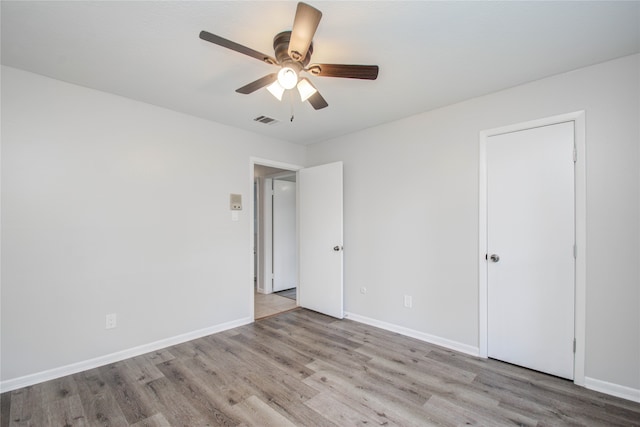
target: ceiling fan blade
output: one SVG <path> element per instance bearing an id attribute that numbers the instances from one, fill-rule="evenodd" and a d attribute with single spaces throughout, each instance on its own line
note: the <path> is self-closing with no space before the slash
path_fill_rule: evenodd
<path id="1" fill-rule="evenodd" d="M 296 14 L 294 20 L 288 51 L 289 56 L 296 61 L 302 61 L 306 56 L 319 23 L 322 16 L 320 11 L 305 3 L 299 2 L 297 6 Z"/>
<path id="2" fill-rule="evenodd" d="M 308 98 L 308 101 L 316 111 L 317 110 L 324 108 L 328 106 L 328 104 L 325 99 L 321 96 L 319 92 L 315 92 L 313 95 Z"/>
<path id="3" fill-rule="evenodd" d="M 272 57 L 237 43 L 213 34 L 206 31 L 201 31 L 199 37 L 204 40 L 235 51 L 257 59 L 264 62 L 271 64 L 277 64 L 278 62 Z"/>
<path id="4" fill-rule="evenodd" d="M 377 79 L 379 68 L 377 65 L 357 65 L 335 64 L 312 64 L 306 70 L 315 76 L 347 78 L 373 80 Z"/>
<path id="5" fill-rule="evenodd" d="M 240 88 L 236 89 L 236 92 L 243 94 L 248 94 L 252 93 L 257 90 L 269 85 L 277 80 L 277 73 L 273 73 L 263 77 Z"/>

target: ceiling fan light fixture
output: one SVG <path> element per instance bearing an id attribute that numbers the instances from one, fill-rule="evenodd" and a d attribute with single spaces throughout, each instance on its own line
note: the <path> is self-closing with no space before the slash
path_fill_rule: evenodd
<path id="1" fill-rule="evenodd" d="M 281 101 L 285 90 L 279 83 L 277 80 L 276 81 L 271 84 L 271 85 L 267 86 L 267 90 L 276 98 L 280 101 Z"/>
<path id="2" fill-rule="evenodd" d="M 201 31 L 199 37 L 203 40 L 272 65 L 278 66 L 279 70 L 264 76 L 235 90 L 238 93 L 247 95 L 266 87 L 274 97 L 281 101 L 286 91 L 297 87 L 302 101 L 307 101 L 316 110 L 326 108 L 328 104 L 311 82 L 299 75 L 304 71 L 319 77 L 327 77 L 372 80 L 377 80 L 379 67 L 375 65 L 331 64 L 315 64 L 309 65 L 314 48 L 313 39 L 322 16 L 322 12 L 303 2 L 299 2 L 296 8 L 293 27 L 290 31 L 282 31 L 273 38 L 273 46 L 275 58 L 235 42 L 205 31 Z"/>
<path id="3" fill-rule="evenodd" d="M 278 72 L 278 76 L 277 80 L 282 88 L 287 90 L 295 87 L 298 82 L 298 75 L 294 69 L 290 67 L 284 67 Z"/>
<path id="4" fill-rule="evenodd" d="M 297 85 L 297 88 L 302 102 L 306 101 L 306 100 L 317 92 L 317 90 L 309 80 L 305 78 L 301 78 Z"/>

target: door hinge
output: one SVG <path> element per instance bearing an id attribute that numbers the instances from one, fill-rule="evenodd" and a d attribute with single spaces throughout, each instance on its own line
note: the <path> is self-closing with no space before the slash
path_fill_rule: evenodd
<path id="1" fill-rule="evenodd" d="M 574 259 L 577 259 L 577 245 L 574 244 L 573 247 L 573 255 Z"/>
<path id="2" fill-rule="evenodd" d="M 574 337 L 573 342 L 573 353 L 577 352 L 576 351 L 576 340 Z"/>
<path id="3" fill-rule="evenodd" d="M 577 149 L 574 145 L 573 152 L 573 162 L 576 163 L 577 161 Z"/>

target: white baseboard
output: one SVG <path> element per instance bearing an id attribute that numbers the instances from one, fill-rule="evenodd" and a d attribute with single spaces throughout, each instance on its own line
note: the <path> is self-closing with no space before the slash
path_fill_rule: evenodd
<path id="1" fill-rule="evenodd" d="M 385 322 L 352 313 L 345 312 L 345 318 L 379 328 L 394 332 L 423 341 L 453 350 L 473 356 L 479 356 L 479 348 L 444 338 L 428 334 L 408 328 Z"/>
<path id="2" fill-rule="evenodd" d="M 592 378 L 586 377 L 584 386 L 589 389 L 636 402 L 640 402 L 640 389 L 636 389 Z"/>
<path id="3" fill-rule="evenodd" d="M 0 382 L 0 392 L 6 392 L 21 388 L 95 368 L 126 359 L 165 348 L 185 342 L 244 325 L 254 322 L 252 318 L 243 318 L 183 334 L 124 350 L 91 359 L 16 378 L 11 379 Z"/>

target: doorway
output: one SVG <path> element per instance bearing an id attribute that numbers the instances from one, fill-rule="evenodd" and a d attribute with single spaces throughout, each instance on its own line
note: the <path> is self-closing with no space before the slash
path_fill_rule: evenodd
<path id="1" fill-rule="evenodd" d="M 254 182 L 255 166 L 259 165 L 296 172 L 296 183 L 297 258 L 299 264 L 298 289 L 296 305 L 341 319 L 344 312 L 343 297 L 343 165 L 341 161 L 307 168 L 259 159 L 250 158 L 250 193 L 260 187 Z M 260 226 L 260 203 L 251 198 L 250 211 L 253 218 L 251 222 L 251 262 L 258 265 L 252 270 L 250 299 L 255 318 L 255 305 L 256 295 L 268 285 L 271 277 L 264 274 L 270 262 L 263 259 L 264 248 L 269 246 L 268 233 L 262 233 Z M 259 201 L 259 194 L 254 199 Z"/>
<path id="2" fill-rule="evenodd" d="M 585 227 L 586 195 L 585 165 L 584 112 L 578 112 L 480 132 L 479 244 L 479 356 L 492 357 L 573 379 L 576 384 L 584 385 L 585 289 Z M 505 184 L 504 189 L 495 180 L 505 181 L 505 175 L 493 174 L 494 161 L 500 149 L 499 139 L 508 144 L 501 147 L 516 148 L 508 143 L 522 136 L 549 138 L 544 133 L 562 128 L 570 134 L 571 142 L 567 152 L 561 155 L 569 158 L 569 178 L 565 169 L 564 199 L 564 206 L 570 205 L 572 217 L 565 236 L 572 241 L 557 255 L 572 265 L 561 274 L 557 274 L 555 255 L 545 259 L 544 249 L 555 245 L 534 232 L 528 237 L 514 238 L 515 244 L 525 247 L 519 257 L 522 263 L 518 265 L 516 261 L 516 249 L 496 248 L 491 245 L 502 245 L 493 233 L 500 223 L 513 223 L 506 227 L 516 231 L 521 226 L 516 216 L 527 216 L 529 220 L 542 204 L 531 203 L 518 213 L 507 213 L 501 217 L 495 215 L 496 203 L 501 203 L 499 198 L 490 196 L 492 191 L 508 191 L 509 185 Z M 547 277 L 563 277 L 571 282 L 564 292 L 562 307 L 558 312 L 566 329 L 561 337 L 564 367 L 558 371 L 537 365 L 537 359 L 529 366 L 528 351 L 521 349 L 537 339 L 542 341 L 556 332 L 552 326 L 538 328 L 538 314 L 543 324 L 546 313 L 537 314 L 545 305 L 545 291 L 539 292 L 535 284 L 547 278 L 531 282 L 523 289 L 501 288 L 494 286 L 506 277 L 506 285 L 513 285 L 518 274 L 526 274 L 526 268 L 537 273 L 536 269 L 551 271 Z M 535 313 L 529 319 L 530 324 L 536 324 L 533 329 L 520 329 L 518 334 L 511 331 L 507 343 L 500 347 L 500 334 L 509 328 L 500 328 L 499 324 L 506 314 L 509 323 L 518 323 L 515 318 L 520 316 L 520 309 Z M 517 173 L 525 166 L 517 164 L 523 146 L 511 151 L 513 155 L 504 162 L 503 169 L 509 173 Z M 531 191 L 538 191 L 539 203 L 557 204 L 554 200 L 544 202 L 547 192 L 555 191 L 553 183 L 546 189 L 532 190 L 543 177 L 532 179 L 532 188 L 526 191 L 531 197 Z M 527 198 L 517 194 L 519 187 L 502 201 L 508 204 L 512 198 L 521 200 L 513 205 L 523 205 Z M 554 145 L 547 145 L 550 151 L 542 156 L 540 162 L 558 155 Z M 506 308 L 503 313 L 496 313 L 496 307 Z M 551 306 L 557 302 L 555 298 L 550 296 Z M 524 244 L 518 240 L 525 240 L 536 244 Z M 544 176 L 544 167 L 538 167 Z M 532 250 L 537 246 L 538 256 Z M 506 295 L 507 302 L 499 299 Z M 515 305 L 520 308 L 509 312 Z M 567 213 L 565 208 L 564 219 L 566 223 Z M 529 157 L 524 155 L 524 165 Z M 524 360 L 519 359 L 525 353 Z"/>
<path id="3" fill-rule="evenodd" d="M 296 198 L 295 184 L 296 178 L 295 169 L 285 165 L 281 167 L 255 162 L 253 166 L 253 202 L 253 241 L 254 287 L 253 291 L 254 311 L 254 318 L 259 319 L 297 308 L 296 283 L 297 279 Z"/>

